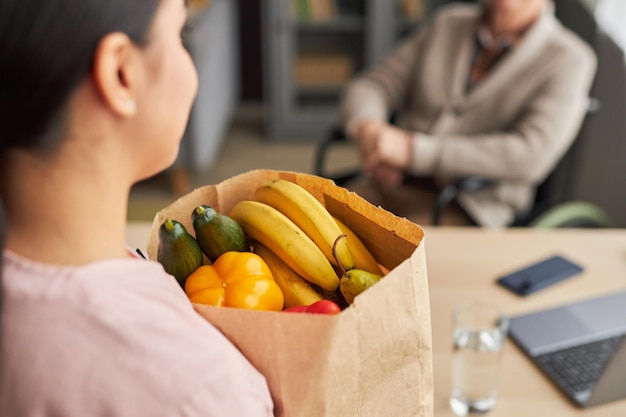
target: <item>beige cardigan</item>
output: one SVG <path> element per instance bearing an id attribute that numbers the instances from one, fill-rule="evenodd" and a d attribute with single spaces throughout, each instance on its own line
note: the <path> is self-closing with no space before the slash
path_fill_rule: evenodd
<path id="1" fill-rule="evenodd" d="M 474 89 L 467 93 L 465 87 L 475 40 L 474 35 L 481 9 L 472 5 L 455 5 L 442 8 L 429 23 L 408 38 L 380 64 L 348 84 L 341 104 L 342 120 L 349 133 L 360 119 L 371 117 L 386 120 L 391 111 L 398 111 L 398 125 L 416 133 L 413 143 L 410 171 L 416 175 L 433 176 L 442 183 L 459 176 L 476 175 L 499 179 L 498 185 L 491 189 L 459 195 L 459 202 L 478 224 L 490 227 L 506 226 L 529 209 L 533 201 L 535 188 L 550 172 L 572 143 L 580 127 L 588 106 L 588 94 L 596 69 L 596 58 L 590 47 L 558 22 L 550 4 L 539 19 L 529 30 L 519 45 L 500 62 Z"/>

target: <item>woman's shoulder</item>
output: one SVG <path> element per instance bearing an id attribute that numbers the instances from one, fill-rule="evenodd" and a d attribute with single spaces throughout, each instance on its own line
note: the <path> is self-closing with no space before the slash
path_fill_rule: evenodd
<path id="1" fill-rule="evenodd" d="M 536 24 L 537 28 L 536 32 L 534 36 L 541 45 L 539 62 L 552 76 L 566 80 L 568 75 L 579 74 L 583 74 L 591 81 L 595 73 L 597 65 L 597 59 L 596 54 L 592 47 L 577 34 L 562 24 L 553 13 L 544 13 L 541 20 Z"/>
<path id="2" fill-rule="evenodd" d="M 596 54 L 592 47 L 577 34 L 572 30 L 557 22 L 554 26 L 551 38 L 549 36 L 550 48 L 550 54 L 555 55 L 560 55 L 569 58 L 567 64 L 577 65 L 576 62 L 595 66 L 597 62 Z"/>
<path id="3" fill-rule="evenodd" d="M 421 27 L 432 34 L 431 42 L 438 43 L 432 39 L 444 39 L 448 40 L 452 39 L 465 38 L 468 34 L 472 34 L 481 16 L 481 8 L 477 5 L 461 3 L 452 3 L 437 8 L 429 17 Z M 416 33 L 421 32 L 418 29 Z"/>
<path id="4" fill-rule="evenodd" d="M 474 22 L 478 20 L 481 15 L 482 11 L 481 7 L 475 4 L 463 3 L 451 3 L 439 7 L 435 12 L 433 16 L 434 21 L 438 24 L 448 24 L 461 21 L 469 21 Z"/>

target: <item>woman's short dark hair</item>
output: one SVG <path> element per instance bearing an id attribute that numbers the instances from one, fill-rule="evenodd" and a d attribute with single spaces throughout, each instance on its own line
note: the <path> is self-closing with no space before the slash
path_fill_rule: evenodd
<path id="1" fill-rule="evenodd" d="M 6 156 L 6 150 L 10 148 L 37 150 L 54 149 L 62 136 L 65 119 L 65 111 L 72 93 L 88 73 L 92 65 L 95 49 L 102 38 L 110 32 L 125 32 L 134 42 L 140 45 L 146 42 L 150 26 L 160 0 L 0 0 L 0 165 Z M 0 278 L 2 270 L 2 251 L 6 225 L 0 193 Z M 0 293 L 0 308 L 3 301 Z"/>
<path id="2" fill-rule="evenodd" d="M 0 0 L 0 156 L 9 148 L 53 148 L 56 144 L 65 119 L 64 112 L 71 94 L 88 73 L 93 61 L 94 52 L 100 40 L 107 34 L 113 32 L 124 32 L 137 44 L 145 43 L 159 0 Z"/>

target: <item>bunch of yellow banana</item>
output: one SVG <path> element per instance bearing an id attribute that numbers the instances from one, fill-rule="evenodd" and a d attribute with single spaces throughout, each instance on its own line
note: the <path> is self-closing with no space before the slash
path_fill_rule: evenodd
<path id="1" fill-rule="evenodd" d="M 271 206 L 283 213 L 306 233 L 320 249 L 331 264 L 337 266 L 337 261 L 333 253 L 333 246 L 336 240 L 342 233 L 340 228 L 325 207 L 310 193 L 298 184 L 282 179 L 277 179 L 262 185 L 255 192 L 255 200 Z M 336 245 L 337 258 L 345 270 L 354 269 L 354 261 L 346 240 L 342 239 Z"/>
<path id="2" fill-rule="evenodd" d="M 331 264 L 316 245 L 298 226 L 278 210 L 266 204 L 257 201 L 243 200 L 234 206 L 229 215 L 233 219 L 241 226 L 249 239 L 255 240 L 265 245 L 297 273 L 307 280 L 327 290 L 334 291 L 339 287 L 339 279 Z"/>
<path id="3" fill-rule="evenodd" d="M 339 278 L 333 266 L 337 267 L 339 261 L 344 270 L 361 269 L 377 274 L 382 275 L 380 267 L 363 243 L 347 226 L 332 216 L 324 206 L 307 190 L 295 183 L 281 179 L 277 179 L 264 184 L 257 188 L 253 200 L 240 201 L 228 215 L 239 223 L 248 237 L 261 243 L 261 251 L 271 252 L 283 261 L 293 274 L 328 291 L 338 290 Z M 304 286 L 296 279 L 284 280 L 284 286 L 279 283 L 284 293 L 287 286 L 293 294 L 294 303 L 305 304 L 314 296 L 311 291 L 316 292 L 313 288 L 303 290 Z M 333 252 L 333 246 L 338 237 L 345 233 L 348 238 L 339 240 L 335 248 L 336 259 Z M 274 262 L 268 257 L 270 263 Z"/>
<path id="4" fill-rule="evenodd" d="M 333 217 L 335 221 L 340 228 L 342 233 L 346 235 L 345 242 L 346 240 L 354 261 L 355 269 L 363 270 L 380 276 L 384 275 L 378 263 L 359 237 L 346 225 L 338 219 Z"/>

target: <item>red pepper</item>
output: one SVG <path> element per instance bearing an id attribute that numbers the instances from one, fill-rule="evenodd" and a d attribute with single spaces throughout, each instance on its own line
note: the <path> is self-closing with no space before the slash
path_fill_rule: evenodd
<path id="1" fill-rule="evenodd" d="M 330 300 L 321 300 L 309 305 L 299 306 L 295 306 L 288 308 L 282 311 L 289 312 L 299 312 L 319 314 L 337 314 L 341 312 L 341 308 L 334 302 Z"/>

